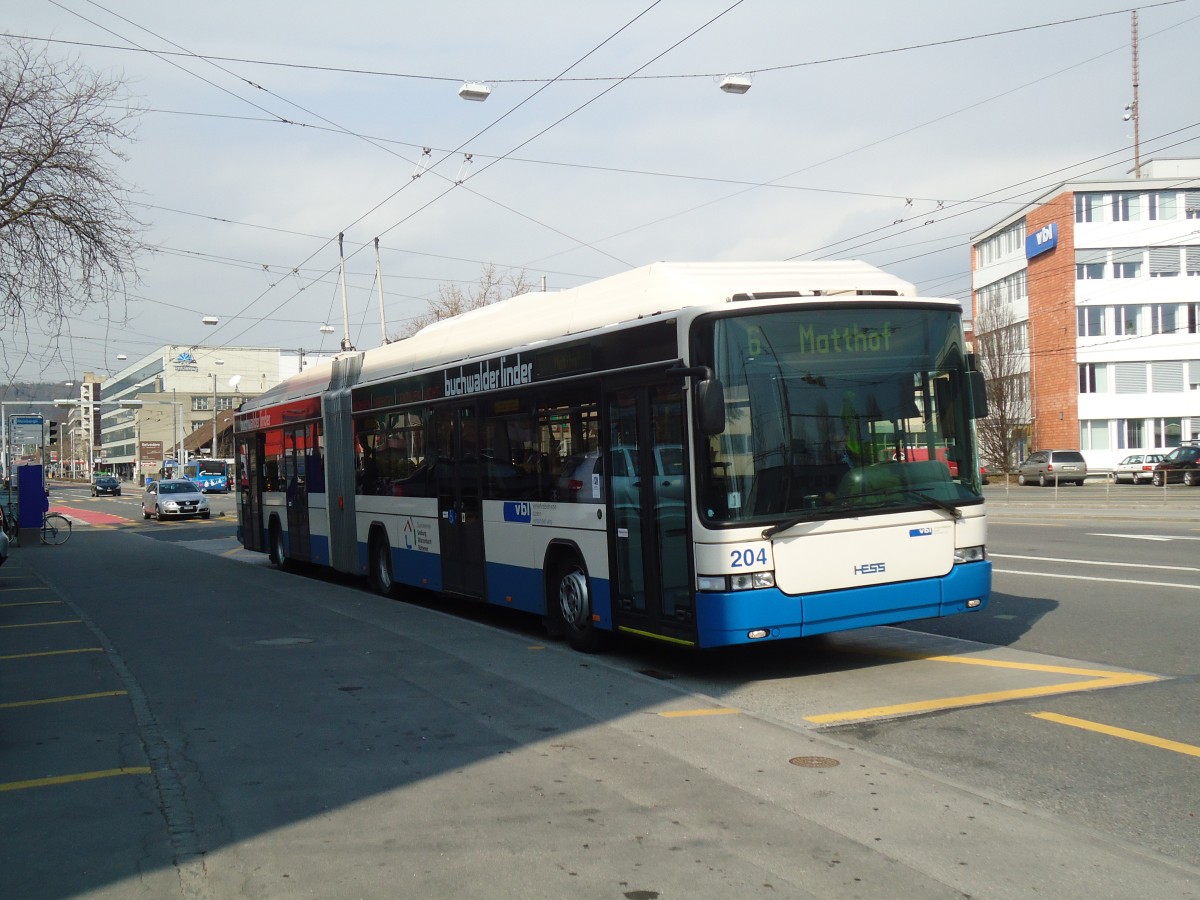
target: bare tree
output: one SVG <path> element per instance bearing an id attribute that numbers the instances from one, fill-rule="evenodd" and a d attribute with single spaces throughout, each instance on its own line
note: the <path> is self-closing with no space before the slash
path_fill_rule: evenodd
<path id="1" fill-rule="evenodd" d="M 60 335 L 68 318 L 95 304 L 108 305 L 136 276 L 135 259 L 143 226 L 130 212 L 126 185 L 117 177 L 116 164 L 126 159 L 120 148 L 131 139 L 138 110 L 129 105 L 121 80 L 89 70 L 76 61 L 54 61 L 24 42 L 0 38 L 0 226 L 0 333 L 38 323 L 52 335 Z"/>
<path id="2" fill-rule="evenodd" d="M 485 264 L 476 283 L 465 292 L 457 283 L 450 282 L 439 285 L 437 298 L 429 301 L 429 308 L 427 312 L 411 320 L 400 334 L 401 338 L 410 336 L 429 324 L 507 299 L 518 294 L 529 292 L 532 288 L 525 270 L 498 275 L 494 264 Z"/>
<path id="3" fill-rule="evenodd" d="M 1011 305 L 993 301 L 975 318 L 975 348 L 981 370 L 985 376 L 989 415 L 977 421 L 977 435 L 981 456 L 993 468 L 1008 472 L 1015 468 L 1020 441 L 1028 435 L 1030 419 L 1029 363 L 1027 335 L 1027 323 L 1016 321 Z"/>

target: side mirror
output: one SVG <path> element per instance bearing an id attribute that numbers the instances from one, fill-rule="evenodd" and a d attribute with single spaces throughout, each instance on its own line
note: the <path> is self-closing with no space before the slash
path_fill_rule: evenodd
<path id="1" fill-rule="evenodd" d="M 986 417 L 989 413 L 986 386 L 986 382 L 982 372 L 972 371 L 967 373 L 973 404 L 973 415 L 976 419 Z"/>
<path id="2" fill-rule="evenodd" d="M 702 433 L 710 436 L 723 433 L 725 429 L 725 402 L 722 382 L 712 377 L 699 380 L 694 383 L 695 399 L 698 412 L 699 424 Z"/>

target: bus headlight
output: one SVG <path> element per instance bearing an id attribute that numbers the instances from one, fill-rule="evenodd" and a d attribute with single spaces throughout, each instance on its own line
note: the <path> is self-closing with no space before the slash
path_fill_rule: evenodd
<path id="1" fill-rule="evenodd" d="M 986 555 L 985 546 L 979 545 L 970 547 L 956 548 L 954 555 L 954 563 L 957 564 L 982 561 L 986 559 Z"/>
<path id="2" fill-rule="evenodd" d="M 702 575 L 698 577 L 697 583 L 698 591 L 719 592 L 740 591 L 775 587 L 774 572 L 766 571 L 765 572 L 745 573 L 730 576 L 722 575 Z"/>

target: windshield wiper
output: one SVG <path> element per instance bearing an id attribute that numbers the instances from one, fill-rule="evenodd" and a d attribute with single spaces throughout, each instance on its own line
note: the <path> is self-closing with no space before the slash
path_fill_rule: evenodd
<path id="1" fill-rule="evenodd" d="M 958 506 L 950 502 L 911 488 L 897 488 L 890 490 L 858 493 L 839 498 L 839 500 L 880 497 L 898 493 L 913 496 L 948 513 L 955 519 L 961 518 L 963 514 Z M 775 535 L 812 519 L 813 512 L 802 516 L 797 516 L 763 530 L 762 537 L 766 541 Z M 856 507 L 861 510 L 887 508 L 889 504 L 882 502 L 876 502 Z M 855 507 L 843 505 L 842 509 Z"/>

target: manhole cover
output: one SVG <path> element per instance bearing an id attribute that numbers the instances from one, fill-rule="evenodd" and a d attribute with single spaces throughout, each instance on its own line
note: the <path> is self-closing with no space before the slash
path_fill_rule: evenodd
<path id="1" fill-rule="evenodd" d="M 799 756 L 790 759 L 789 763 L 795 766 L 806 768 L 828 768 L 840 765 L 839 760 L 827 757 L 815 756 Z"/>
<path id="2" fill-rule="evenodd" d="M 299 637 L 284 637 L 286 638 L 267 639 L 256 641 L 256 645 L 267 646 L 288 646 L 313 643 L 314 639 Z"/>

